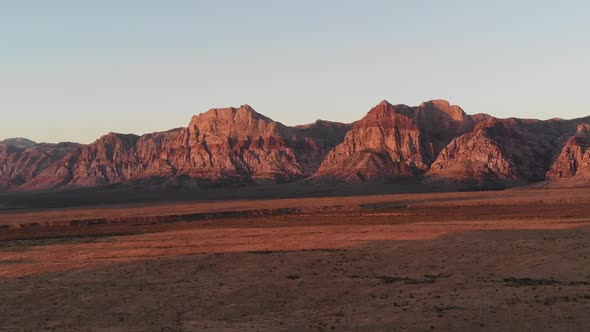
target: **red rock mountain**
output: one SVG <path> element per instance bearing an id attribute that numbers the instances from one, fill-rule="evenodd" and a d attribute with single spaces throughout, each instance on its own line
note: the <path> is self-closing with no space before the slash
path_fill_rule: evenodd
<path id="1" fill-rule="evenodd" d="M 458 105 L 451 105 L 448 101 L 442 100 L 434 100 L 426 102 L 415 108 L 404 108 L 410 111 L 408 113 L 419 126 L 421 130 L 428 136 L 428 141 L 434 145 L 434 155 L 438 154 L 452 139 L 464 133 L 472 130 L 477 122 L 487 119 L 489 116 L 484 114 L 480 114 L 476 116 L 468 116 Z"/>
<path id="2" fill-rule="evenodd" d="M 186 175 L 193 178 L 206 179 L 216 182 L 227 182 L 247 180 L 258 181 L 286 181 L 306 176 L 306 165 L 296 152 L 296 144 L 305 141 L 304 137 L 299 137 L 294 130 L 261 115 L 252 110 L 247 104 L 239 108 L 214 109 L 194 117 L 187 128 L 183 128 L 171 145 L 167 146 L 168 153 L 164 158 L 170 166 L 170 171 L 176 175 Z M 320 149 L 310 141 L 306 147 L 310 152 Z"/>
<path id="3" fill-rule="evenodd" d="M 8 144 L 0 143 L 0 189 L 10 189 L 24 185 L 38 177 L 47 169 L 64 158 L 70 152 L 76 149 L 80 145 L 72 143 L 48 144 L 35 144 L 28 147 L 23 147 L 20 143 L 16 146 L 9 142 Z"/>
<path id="4" fill-rule="evenodd" d="M 236 108 L 213 109 L 193 117 L 187 127 L 138 136 L 110 133 L 87 145 L 70 143 L 40 144 L 24 139 L 13 139 L 0 142 L 0 190 L 24 190 L 87 187 L 134 182 L 147 186 L 154 185 L 208 183 L 218 184 L 277 183 L 308 179 L 312 182 L 333 181 L 355 182 L 393 180 L 399 177 L 408 177 L 429 182 L 454 183 L 484 186 L 507 186 L 548 180 L 553 181 L 571 178 L 590 178 L 590 118 L 562 120 L 497 119 L 485 114 L 468 115 L 459 107 L 442 100 L 433 100 L 414 107 L 390 104 L 385 100 L 373 108 L 363 118 L 351 125 L 319 120 L 311 124 L 293 127 L 286 126 L 260 114 L 247 105 Z"/>
<path id="5" fill-rule="evenodd" d="M 12 166 L 10 178 L 17 179 L 3 186 L 15 189 L 34 189 L 86 187 L 113 184 L 133 180 L 185 178 L 216 183 L 247 182 L 283 182 L 301 179 L 313 174 L 327 153 L 340 142 L 348 129 L 348 125 L 319 121 L 313 124 L 296 128 L 285 126 L 257 113 L 248 104 L 237 108 L 214 109 L 193 117 L 188 127 L 140 136 L 109 133 L 91 144 L 77 147 L 58 159 L 51 159 L 42 154 L 35 158 L 27 158 L 36 166 L 19 177 L 13 175 L 15 169 L 24 169 L 15 161 L 22 159 L 15 149 L 5 153 L 6 164 Z M 38 153 L 39 149 L 35 148 L 29 153 Z M 4 179 L 7 172 L 2 172 L 0 178 Z"/>
<path id="6" fill-rule="evenodd" d="M 367 115 L 355 124 L 347 134 L 342 143 L 332 150 L 313 177 L 314 180 L 331 179 L 346 181 L 368 181 L 387 177 L 408 176 L 416 176 L 428 171 L 431 163 L 441 150 L 455 137 L 466 131 L 471 130 L 476 121 L 470 117 L 460 108 L 440 99 L 424 103 L 416 108 L 403 105 L 392 106 L 388 101 L 383 101 L 372 109 Z"/>
<path id="7" fill-rule="evenodd" d="M 568 121 L 547 121 L 519 119 L 503 119 L 490 118 L 477 124 L 473 131 L 466 133 L 455 139 L 442 151 L 432 165 L 427 175 L 430 181 L 445 181 L 484 184 L 490 184 L 513 185 L 541 181 L 545 179 L 545 175 L 562 144 L 563 136 L 569 133 L 576 120 Z"/>
<path id="8" fill-rule="evenodd" d="M 580 177 L 590 178 L 590 123 L 583 123 L 578 126 L 575 134 L 570 138 L 568 140 L 558 156 L 547 173 L 547 180 L 556 180 L 574 178 L 582 178 Z"/>

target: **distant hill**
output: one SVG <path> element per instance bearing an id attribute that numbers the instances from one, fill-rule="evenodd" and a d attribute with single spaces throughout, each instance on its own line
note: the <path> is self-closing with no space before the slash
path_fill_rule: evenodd
<path id="1" fill-rule="evenodd" d="M 31 140 L 24 138 L 11 138 L 0 141 L 0 144 L 10 145 L 11 146 L 19 148 L 29 148 L 35 146 L 37 143 Z"/>

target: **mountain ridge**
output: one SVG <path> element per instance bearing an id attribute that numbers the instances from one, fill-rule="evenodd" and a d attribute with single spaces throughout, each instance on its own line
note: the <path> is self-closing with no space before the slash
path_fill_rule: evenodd
<path id="1" fill-rule="evenodd" d="M 143 135 L 108 133 L 90 144 L 60 143 L 56 144 L 38 143 L 22 138 L 0 141 L 0 189 L 13 191 L 62 189 L 99 186 L 141 181 L 148 187 L 152 178 L 167 179 L 174 183 L 210 183 L 218 185 L 230 184 L 281 183 L 305 180 L 305 183 L 389 181 L 396 178 L 415 178 L 425 183 L 451 183 L 482 187 L 504 187 L 546 181 L 558 182 L 564 179 L 590 177 L 590 118 L 541 120 L 511 118 L 501 119 L 482 113 L 469 115 L 460 107 L 438 98 L 413 107 L 402 104 L 393 105 L 385 99 L 371 109 L 364 117 L 350 124 L 319 120 L 305 125 L 287 126 L 255 111 L 251 106 L 244 104 L 239 107 L 215 108 L 193 116 L 187 126 Z"/>

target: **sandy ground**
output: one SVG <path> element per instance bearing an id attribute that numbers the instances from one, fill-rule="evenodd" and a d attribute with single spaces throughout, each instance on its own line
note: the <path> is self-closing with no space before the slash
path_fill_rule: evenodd
<path id="1" fill-rule="evenodd" d="M 168 204 L 148 207 L 128 206 L 7 212 L 0 214 L 0 272 L 0 330 L 13 331 L 220 331 L 347 331 L 514 330 L 581 331 L 590 326 L 590 212 L 590 189 L 571 189 L 469 193 L 401 195 L 279 200 Z M 239 211 L 223 217 L 171 222 L 163 216 L 214 212 Z M 280 208 L 299 208 L 295 212 L 240 216 L 240 212 Z M 92 224 L 78 221 L 98 217 L 107 219 L 106 223 Z M 125 220 L 126 215 L 151 218 Z"/>

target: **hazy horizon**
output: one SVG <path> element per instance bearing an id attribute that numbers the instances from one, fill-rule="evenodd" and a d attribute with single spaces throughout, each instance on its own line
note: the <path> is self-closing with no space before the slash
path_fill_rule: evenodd
<path id="1" fill-rule="evenodd" d="M 590 3 L 582 1 L 499 1 L 484 4 L 467 1 L 364 1 L 300 1 L 296 3 L 219 1 L 105 1 L 94 3 L 60 0 L 50 2 L 27 0 L 3 5 L 0 14 L 0 35 L 4 48 L 0 55 L 0 110 L 6 118 L 0 124 L 0 139 L 23 137 L 39 142 L 70 141 L 88 143 L 109 132 L 141 134 L 186 126 L 192 116 L 211 109 L 249 104 L 258 112 L 287 125 L 311 123 L 318 119 L 342 122 L 356 121 L 381 100 L 414 106 L 431 99 L 444 99 L 462 107 L 468 114 L 487 113 L 495 116 L 546 119 L 590 116 L 590 104 L 586 90 L 590 83 L 590 42 L 588 38 Z"/>

